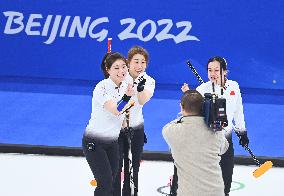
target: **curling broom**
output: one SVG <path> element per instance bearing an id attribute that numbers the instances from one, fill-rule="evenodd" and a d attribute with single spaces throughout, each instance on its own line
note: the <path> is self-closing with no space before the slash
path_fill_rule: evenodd
<path id="1" fill-rule="evenodd" d="M 251 150 L 248 146 L 244 146 L 245 150 L 247 150 L 259 168 L 258 168 L 253 172 L 253 176 L 256 178 L 260 177 L 262 175 L 270 169 L 273 165 L 272 161 L 267 161 L 261 165 L 258 159 L 255 156 Z M 202 79 L 193 66 L 190 61 L 188 61 L 186 62 L 189 67 L 193 73 L 197 78 L 200 84 L 204 83 Z M 237 134 L 237 130 L 234 126 L 234 130 Z"/>
<path id="2" fill-rule="evenodd" d="M 272 161 L 268 161 L 264 162 L 266 163 L 260 164 L 259 160 L 255 157 L 251 150 L 248 146 L 245 146 L 245 148 L 250 154 L 259 168 L 258 168 L 253 172 L 253 176 L 256 178 L 260 177 L 262 175 L 271 168 L 272 168 L 273 164 Z"/>

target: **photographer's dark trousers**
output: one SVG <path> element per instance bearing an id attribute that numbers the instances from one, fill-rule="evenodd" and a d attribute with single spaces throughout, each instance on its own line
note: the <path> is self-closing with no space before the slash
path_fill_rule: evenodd
<path id="1" fill-rule="evenodd" d="M 178 180 L 177 169 L 175 165 L 174 166 L 174 174 L 173 176 L 171 185 L 170 190 L 171 196 L 176 196 L 177 194 L 178 184 Z"/>
<path id="2" fill-rule="evenodd" d="M 225 188 L 224 190 L 225 194 L 229 194 L 231 186 L 232 180 L 233 171 L 234 165 L 234 151 L 232 139 L 232 133 L 231 135 L 227 137 L 227 139 L 229 143 L 229 147 L 225 154 L 221 155 L 221 159 L 220 164 L 222 172 L 223 179 Z"/>
<path id="3" fill-rule="evenodd" d="M 119 149 L 117 140 L 113 141 L 100 141 L 102 140 L 88 138 L 84 135 L 82 142 L 83 151 L 85 155 L 86 159 L 97 182 L 97 186 L 94 193 L 94 196 L 113 196 L 113 182 L 116 176 L 118 171 L 119 157 Z"/>
<path id="4" fill-rule="evenodd" d="M 133 136 L 131 140 L 132 163 L 133 169 L 133 179 L 135 188 L 134 190 L 135 196 L 137 196 L 138 190 L 138 176 L 141 158 L 143 150 L 144 142 L 146 142 L 146 139 L 144 133 L 144 124 L 142 124 L 138 126 L 133 128 Z M 120 158 L 119 165 L 119 172 L 115 180 L 114 187 L 114 196 L 121 196 L 121 173 L 123 165 L 123 160 L 124 162 L 128 161 L 127 155 L 128 153 L 128 142 L 127 137 L 122 130 L 118 139 L 119 145 Z M 129 183 L 130 185 L 130 179 L 129 168 L 124 166 L 124 180 L 122 192 L 122 196 L 129 196 L 130 194 Z"/>

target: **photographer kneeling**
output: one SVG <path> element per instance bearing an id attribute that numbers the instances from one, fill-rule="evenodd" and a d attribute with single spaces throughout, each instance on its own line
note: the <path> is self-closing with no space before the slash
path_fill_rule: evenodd
<path id="1" fill-rule="evenodd" d="M 220 196 L 224 195 L 224 186 L 221 169 L 219 163 L 221 154 L 225 153 L 228 148 L 228 143 L 223 132 L 219 131 L 213 132 L 205 123 L 202 109 L 204 101 L 202 96 L 197 90 L 190 90 L 182 96 L 180 105 L 181 107 L 182 117 L 167 124 L 163 129 L 163 136 L 170 147 L 175 166 L 177 167 L 179 186 L 178 184 L 177 196 L 192 196 L 196 195 L 201 196 Z"/>

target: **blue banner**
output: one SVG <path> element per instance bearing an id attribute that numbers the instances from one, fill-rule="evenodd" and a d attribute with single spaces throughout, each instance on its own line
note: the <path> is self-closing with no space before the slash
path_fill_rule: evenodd
<path id="1" fill-rule="evenodd" d="M 223 1 L 219 0 L 209 1 L 200 0 L 154 1 L 150 0 L 138 1 L 115 0 L 109 1 L 92 1 L 82 0 L 78 1 L 56 0 L 35 1 L 31 0 L 1 0 L 0 15 L 0 65 L 1 69 L 0 76 L 17 76 L 93 80 L 101 80 L 103 76 L 100 70 L 100 64 L 102 57 L 107 50 L 107 37 L 113 38 L 112 50 L 127 54 L 128 49 L 135 45 L 140 45 L 146 48 L 150 54 L 150 64 L 148 68 L 148 73 L 155 78 L 158 84 L 180 84 L 187 82 L 193 85 L 199 84 L 187 67 L 185 61 L 190 59 L 202 77 L 206 79 L 206 65 L 208 58 L 217 55 L 223 56 L 227 59 L 229 71 L 229 78 L 237 80 L 242 87 L 270 89 L 284 89 L 284 68 L 281 66 L 284 48 L 283 27 L 284 17 L 282 13 L 284 3 L 280 0 L 269 1 L 265 0 L 253 1 Z"/>

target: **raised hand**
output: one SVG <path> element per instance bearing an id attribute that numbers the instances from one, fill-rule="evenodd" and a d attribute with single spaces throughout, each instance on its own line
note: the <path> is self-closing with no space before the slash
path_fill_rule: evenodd
<path id="1" fill-rule="evenodd" d="M 132 84 L 128 84 L 127 89 L 125 93 L 127 96 L 132 97 L 133 96 L 135 92 L 134 92 Z"/>
<path id="2" fill-rule="evenodd" d="M 184 83 L 182 87 L 181 88 L 182 92 L 184 93 L 189 90 L 189 87 L 187 83 Z"/>

